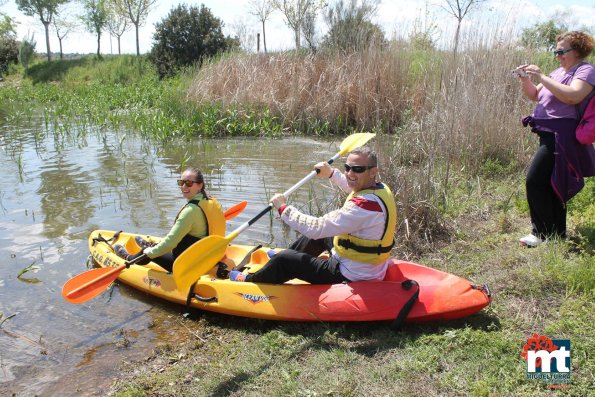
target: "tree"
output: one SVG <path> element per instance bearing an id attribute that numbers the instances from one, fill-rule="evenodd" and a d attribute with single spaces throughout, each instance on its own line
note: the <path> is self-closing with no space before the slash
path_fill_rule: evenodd
<path id="1" fill-rule="evenodd" d="M 71 15 L 68 15 L 66 10 L 61 6 L 57 11 L 52 23 L 59 42 L 60 52 L 60 59 L 63 59 L 63 41 L 66 37 L 69 34 L 76 30 L 78 26 L 74 19 Z"/>
<path id="2" fill-rule="evenodd" d="M 45 29 L 46 41 L 47 57 L 48 61 L 51 61 L 50 41 L 49 34 L 49 26 L 57 10 L 58 6 L 67 2 L 69 0 L 15 0 L 19 10 L 28 16 L 38 16 Z"/>
<path id="3" fill-rule="evenodd" d="M 236 19 L 230 26 L 234 36 L 238 41 L 240 45 L 240 49 L 246 51 L 250 51 L 253 47 L 255 40 L 255 35 L 253 31 L 249 31 L 245 21 L 242 19 Z"/>
<path id="4" fill-rule="evenodd" d="M 0 77 L 2 77 L 7 71 L 10 64 L 16 64 L 18 61 L 18 44 L 15 37 L 14 33 L 9 33 L 0 35 Z"/>
<path id="5" fill-rule="evenodd" d="M 264 52 L 267 53 L 265 23 L 269 18 L 275 8 L 271 0 L 252 0 L 248 3 L 250 8 L 249 13 L 257 17 L 260 22 L 261 22 L 262 26 L 263 42 Z"/>
<path id="6" fill-rule="evenodd" d="M 317 48 L 316 37 L 316 33 L 317 31 L 316 26 L 316 22 L 318 10 L 310 9 L 305 15 L 302 25 L 301 32 L 302 30 L 303 37 L 309 48 L 310 52 L 315 52 Z"/>
<path id="7" fill-rule="evenodd" d="M 155 25 L 154 42 L 150 56 L 151 61 L 155 64 L 161 78 L 172 75 L 183 67 L 192 65 L 196 63 L 200 64 L 205 57 L 209 57 L 226 50 L 226 39 L 222 32 L 223 22 L 214 16 L 208 8 L 201 4 L 200 8 L 193 6 L 180 5 L 170 11 L 169 15 L 161 22 Z"/>
<path id="8" fill-rule="evenodd" d="M 108 3 L 107 11 L 108 9 L 107 28 L 111 35 L 117 38 L 118 50 L 118 54 L 121 54 L 121 36 L 128 30 L 131 25 L 129 25 L 127 15 L 120 13 L 120 9 L 113 0 Z"/>
<path id="9" fill-rule="evenodd" d="M 5 37 L 14 37 L 16 34 L 16 24 L 14 20 L 7 15 L 0 13 L 0 37 L 4 38 Z"/>
<path id="10" fill-rule="evenodd" d="M 421 15 L 414 20 L 412 32 L 409 39 L 411 47 L 416 50 L 431 50 L 435 49 L 435 36 L 439 30 L 434 18 L 428 10 L 428 3 L 426 0 L 425 6 L 425 10 L 422 17 Z"/>
<path id="11" fill-rule="evenodd" d="M 25 37 L 22 41 L 19 48 L 19 56 L 18 54 L 19 61 L 26 71 L 27 71 L 29 65 L 34 55 L 36 45 L 36 41 L 34 39 L 34 34 L 30 37 Z"/>
<path id="12" fill-rule="evenodd" d="M 8 16 L 0 12 L 0 81 L 3 74 L 7 71 L 10 64 L 18 62 L 18 44 L 16 40 L 16 22 Z M 0 4 L 5 3 L 1 0 L 0 0 Z"/>
<path id="13" fill-rule="evenodd" d="M 478 7 L 482 3 L 487 0 L 445 0 L 447 6 L 441 6 L 446 12 L 453 16 L 457 19 L 457 26 L 455 34 L 455 43 L 454 47 L 453 52 L 456 55 L 458 48 L 459 42 L 460 30 L 462 22 L 465 17 L 474 7 Z"/>
<path id="14" fill-rule="evenodd" d="M 106 6 L 106 0 L 83 0 L 83 6 L 86 14 L 82 17 L 88 31 L 97 35 L 97 56 L 100 57 L 100 43 L 101 35 L 107 23 L 108 14 Z"/>
<path id="15" fill-rule="evenodd" d="M 374 45 L 384 44 L 385 40 L 382 29 L 370 21 L 378 9 L 379 0 L 362 0 L 361 3 L 357 0 L 348 0 L 347 5 L 343 0 L 339 0 L 326 11 L 325 20 L 329 27 L 329 30 L 323 42 L 324 46 L 337 49 L 344 53 L 358 51 Z"/>
<path id="16" fill-rule="evenodd" d="M 127 16 L 135 27 L 137 56 L 140 56 L 139 39 L 139 27 L 145 24 L 149 12 L 154 4 L 156 4 L 157 0 L 120 0 L 115 3 L 116 5 L 121 8 L 122 14 Z"/>
<path id="17" fill-rule="evenodd" d="M 316 15 L 318 11 L 325 7 L 325 2 L 322 0 L 273 0 L 274 7 L 282 12 L 285 18 L 285 21 L 288 27 L 293 30 L 296 48 L 297 49 L 301 49 L 301 35 L 305 27 L 307 27 L 307 33 L 314 32 L 313 23 L 316 18 L 312 16 Z"/>
<path id="18" fill-rule="evenodd" d="M 521 34 L 520 42 L 524 47 L 545 50 L 555 47 L 556 43 L 555 39 L 557 35 L 567 30 L 567 26 L 564 24 L 559 24 L 552 19 L 545 22 L 534 24 L 532 27 L 524 29 Z"/>

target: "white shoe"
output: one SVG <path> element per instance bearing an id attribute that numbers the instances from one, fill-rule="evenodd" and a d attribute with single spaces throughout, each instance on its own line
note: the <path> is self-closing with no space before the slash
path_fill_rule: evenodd
<path id="1" fill-rule="evenodd" d="M 530 248 L 536 247 L 545 242 L 544 241 L 544 240 L 532 234 L 529 234 L 519 239 L 519 242 L 523 245 Z"/>

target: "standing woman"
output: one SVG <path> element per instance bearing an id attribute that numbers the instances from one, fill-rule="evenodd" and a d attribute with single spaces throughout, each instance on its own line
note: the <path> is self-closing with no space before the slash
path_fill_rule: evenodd
<path id="1" fill-rule="evenodd" d="M 521 65 L 516 69 L 527 72 L 523 77 L 519 77 L 524 95 L 537 103 L 532 115 L 523 119 L 523 126 L 531 125 L 533 132 L 539 136 L 539 147 L 526 175 L 526 189 L 532 225 L 532 233 L 521 238 L 518 242 L 529 247 L 536 247 L 548 238 L 566 238 L 566 203 L 584 187 L 583 177 L 595 175 L 595 151 L 592 145 L 582 145 L 576 140 L 575 131 L 582 113 L 591 97 L 595 95 L 595 67 L 584 60 L 593 50 L 595 44 L 593 38 L 586 33 L 574 31 L 558 35 L 554 54 L 561 65 L 547 77 L 537 65 Z"/>
<path id="2" fill-rule="evenodd" d="M 170 272 L 172 271 L 174 261 L 178 256 L 193 244 L 207 235 L 225 235 L 225 219 L 221 206 L 217 200 L 207 195 L 204 188 L 204 180 L 201 170 L 192 167 L 185 170 L 177 182 L 182 194 L 187 201 L 179 212 L 169 233 L 156 246 L 137 236 L 134 240 L 142 250 L 134 255 L 130 255 L 122 245 L 115 245 L 114 249 L 117 255 L 129 261 L 135 259 L 143 254 L 147 255 L 147 259 L 139 261 L 138 265 L 145 265 L 152 261 Z"/>

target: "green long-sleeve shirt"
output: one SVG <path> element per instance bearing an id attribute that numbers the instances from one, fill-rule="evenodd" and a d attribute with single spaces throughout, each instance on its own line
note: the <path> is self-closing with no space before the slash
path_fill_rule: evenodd
<path id="1" fill-rule="evenodd" d="M 195 205 L 190 205 L 186 204 L 179 213 L 173 226 L 169 232 L 160 243 L 153 247 L 147 248 L 144 252 L 152 259 L 160 256 L 172 251 L 181 241 L 187 234 L 200 238 L 205 237 L 208 233 L 207 223 L 205 215 L 202 210 Z M 203 193 L 199 193 L 190 199 L 199 201 L 204 198 Z"/>

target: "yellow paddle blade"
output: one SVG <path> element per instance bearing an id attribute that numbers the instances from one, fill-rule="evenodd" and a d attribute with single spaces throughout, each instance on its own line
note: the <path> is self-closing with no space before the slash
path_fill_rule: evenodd
<path id="1" fill-rule="evenodd" d="M 227 246 L 231 240 L 227 237 L 212 235 L 204 238 L 195 243 L 183 252 L 175 261 L 173 267 L 173 275 L 174 281 L 179 291 L 187 292 L 193 283 L 206 273 L 224 257 Z"/>
<path id="2" fill-rule="evenodd" d="M 355 149 L 364 145 L 377 134 L 374 133 L 355 133 L 350 135 L 343 140 L 340 146 L 339 156 L 342 156 L 350 152 Z"/>

